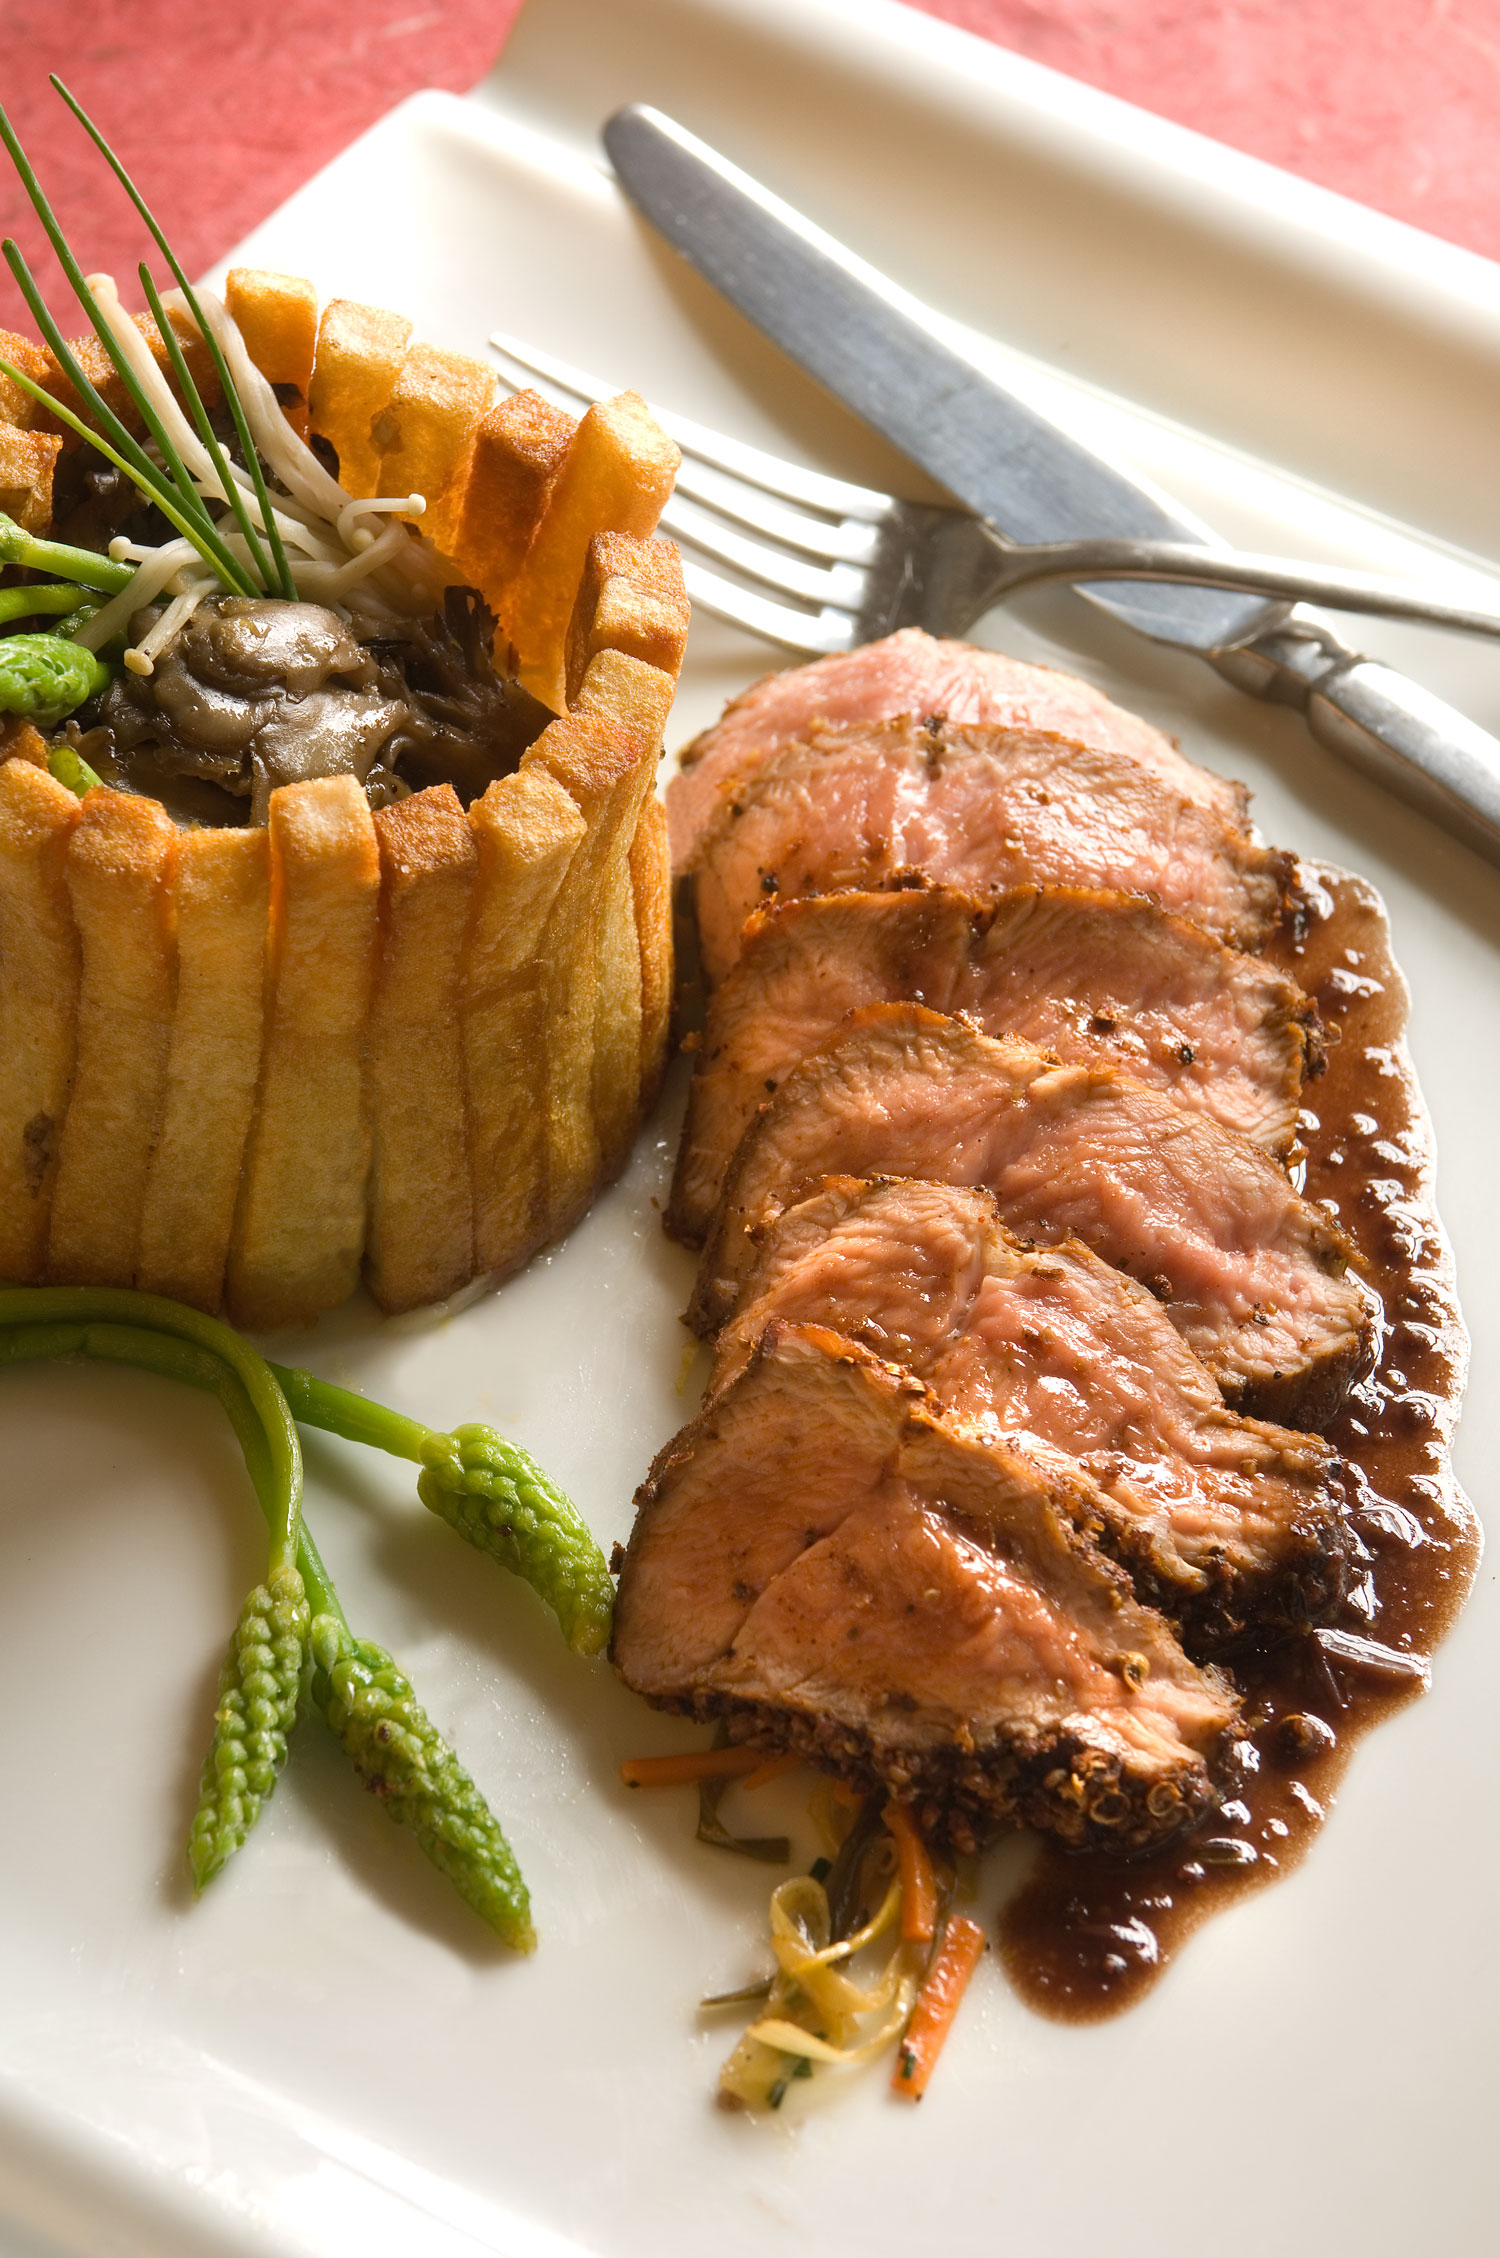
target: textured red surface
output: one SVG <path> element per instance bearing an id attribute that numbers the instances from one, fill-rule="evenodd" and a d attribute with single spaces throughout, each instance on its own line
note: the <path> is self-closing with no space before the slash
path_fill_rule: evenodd
<path id="1" fill-rule="evenodd" d="M 189 273 L 202 271 L 399 100 L 423 85 L 466 91 L 493 62 L 521 0 L 258 0 L 5 0 L 0 9 L 0 95 L 85 267 L 114 272 L 129 303 L 141 304 L 135 266 L 152 246 L 122 193 L 46 81 L 49 71 L 61 75 L 103 129 L 155 211 Z M 83 326 L 22 191 L 0 159 L 0 228 L 19 239 L 67 335 Z M 0 325 L 34 329 L 8 273 L 0 300 Z"/>
<path id="2" fill-rule="evenodd" d="M 924 9 L 1065 73 L 1490 257 L 1500 255 L 1500 0 L 915 0 Z"/>
<path id="3" fill-rule="evenodd" d="M 56 69 L 95 113 L 159 213 L 190 272 L 203 269 L 393 104 L 423 84 L 465 90 L 488 68 L 520 6 L 516 0 L 260 0 L 3 0 L 3 97 L 87 265 L 116 271 L 123 288 L 148 246 L 133 216 L 44 81 Z M 917 0 L 928 12 L 1469 247 L 1500 257 L 1500 0 Z M 0 183 L 0 225 L 18 237 L 62 315 L 66 298 L 18 185 Z M 30 327 L 8 275 L 0 285 L 0 323 Z"/>

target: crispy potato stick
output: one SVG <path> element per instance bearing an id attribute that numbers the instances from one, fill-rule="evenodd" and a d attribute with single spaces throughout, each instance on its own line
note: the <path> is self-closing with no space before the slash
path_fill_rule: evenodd
<path id="1" fill-rule="evenodd" d="M 340 484 L 352 495 L 363 499 L 376 494 L 381 452 L 370 437 L 372 424 L 390 402 L 413 326 L 404 316 L 349 300 L 335 298 L 325 307 L 318 331 L 309 402 L 312 429 L 330 442 L 338 455 Z"/>
<path id="2" fill-rule="evenodd" d="M 18 759 L 45 770 L 48 766 L 48 755 L 46 742 L 32 721 L 9 715 L 0 725 L 0 763 Z"/>
<path id="3" fill-rule="evenodd" d="M 137 436 L 144 431 L 144 421 L 106 349 L 92 331 L 87 336 L 66 341 L 84 375 L 123 424 Z M 80 399 L 58 361 L 48 349 L 43 349 L 41 373 L 35 380 L 92 426 L 94 420 L 88 403 Z M 38 403 L 33 406 L 32 427 L 60 435 L 63 452 L 70 453 L 85 442 Z"/>
<path id="4" fill-rule="evenodd" d="M 522 682 L 557 713 L 565 709 L 566 638 L 591 538 L 602 530 L 649 537 L 671 492 L 680 457 L 639 396 L 629 392 L 590 408 L 581 421 L 501 622 L 518 654 Z"/>
<path id="5" fill-rule="evenodd" d="M 88 792 L 67 848 L 64 868 L 82 952 L 75 1071 L 62 1131 L 49 1234 L 46 1273 L 52 1282 L 131 1285 L 134 1281 L 149 1165 L 159 1123 L 171 1030 L 174 974 L 170 886 L 179 835 L 157 802 L 100 788 Z"/>
<path id="6" fill-rule="evenodd" d="M 39 385 L 47 384 L 53 365 L 45 348 L 34 338 L 0 329 L 0 355 Z M 33 428 L 40 413 L 38 405 L 13 379 L 0 374 L 0 420 L 24 429 Z"/>
<path id="7" fill-rule="evenodd" d="M 305 439 L 309 429 L 308 407 L 318 329 L 317 292 L 308 279 L 260 270 L 237 268 L 229 270 L 225 286 L 225 308 L 239 327 L 250 357 L 272 385 L 295 387 L 296 398 L 283 403 L 283 411 L 295 431 Z"/>
<path id="8" fill-rule="evenodd" d="M 177 924 L 177 982 L 161 1128 L 148 1176 L 136 1280 L 139 1286 L 214 1312 L 221 1301 L 244 1153 L 253 1111 L 262 1051 L 269 884 L 268 836 L 262 828 L 193 830 L 180 838 L 173 890 Z"/>
<path id="9" fill-rule="evenodd" d="M 59 437 L 46 432 L 22 429 L 0 422 L 0 508 L 29 532 L 44 534 L 49 531 L 52 519 L 52 490 L 54 466 L 62 445 Z"/>
<path id="10" fill-rule="evenodd" d="M 389 400 L 373 421 L 371 437 L 381 451 L 376 490 L 383 495 L 422 493 L 428 506 L 419 530 L 441 550 L 446 550 L 469 475 L 469 464 L 478 427 L 494 396 L 495 378 L 492 368 L 467 356 L 418 342 L 408 349 Z"/>
<path id="11" fill-rule="evenodd" d="M 0 1277 L 21 1283 L 36 1283 L 42 1272 L 61 1124 L 73 1068 L 80 957 L 65 876 L 65 851 L 81 809 L 74 795 L 23 756 L 0 763 Z"/>
<path id="12" fill-rule="evenodd" d="M 452 541 L 453 559 L 502 620 L 508 592 L 520 568 L 554 486 L 578 422 L 533 391 L 522 391 L 491 406 L 478 427 Z"/>
<path id="13" fill-rule="evenodd" d="M 567 693 L 570 704 L 576 699 L 591 660 L 601 649 L 614 649 L 643 660 L 676 678 L 681 668 L 689 622 L 689 608 L 676 544 L 618 533 L 602 533 L 591 538 L 567 636 Z"/>
<path id="14" fill-rule="evenodd" d="M 270 795 L 270 1008 L 261 1081 L 228 1265 L 229 1306 L 234 1322 L 256 1329 L 304 1322 L 345 1298 L 357 1283 L 366 1230 L 366 1197 L 371 1141 L 363 1085 L 363 1044 L 375 979 L 380 872 L 375 830 L 365 794 L 351 775 L 339 775 L 280 788 Z"/>
<path id="15" fill-rule="evenodd" d="M 621 777 L 607 816 L 598 824 L 598 855 L 595 1007 L 591 1106 L 606 1175 L 622 1166 L 640 1119 L 644 1004 L 642 963 L 630 855 L 643 806 L 654 788 L 662 737 L 675 690 L 675 677 L 640 659 L 605 648 L 591 661 L 576 702 L 575 719 L 603 718 L 630 743 L 634 757 L 628 776 Z"/>
<path id="16" fill-rule="evenodd" d="M 473 1274 L 473 1216 L 464 1089 L 460 1004 L 465 942 L 479 857 L 461 803 L 451 785 L 443 784 L 404 799 L 374 816 L 382 869 L 382 943 L 366 1066 L 375 1144 L 366 1278 L 381 1309 L 394 1312 L 434 1303 L 464 1285 Z"/>
<path id="17" fill-rule="evenodd" d="M 539 952 L 546 992 L 545 1102 L 547 1237 L 561 1234 L 582 1214 L 603 1173 L 604 1155 L 595 1098 L 596 1059 L 601 1000 L 601 951 L 605 932 L 614 930 L 614 883 L 623 826 L 633 827 L 641 791 L 642 752 L 639 743 L 606 712 L 566 715 L 551 723 L 524 758 L 522 773 L 542 767 L 567 791 L 582 819 L 585 833 L 559 893 Z"/>
<path id="18" fill-rule="evenodd" d="M 514 1269 L 549 1236 L 546 1199 L 548 1075 L 556 1033 L 550 1022 L 554 985 L 542 946 L 560 889 L 586 832 L 585 819 L 565 788 L 538 764 L 493 783 L 468 813 L 479 860 L 463 985 L 463 1034 L 469 1113 L 477 1269 L 499 1277 Z"/>
<path id="19" fill-rule="evenodd" d="M 653 790 L 645 800 L 630 851 L 630 874 L 641 967 L 641 1113 L 648 1112 L 658 1094 L 666 1064 L 674 979 L 670 850 L 664 806 Z"/>

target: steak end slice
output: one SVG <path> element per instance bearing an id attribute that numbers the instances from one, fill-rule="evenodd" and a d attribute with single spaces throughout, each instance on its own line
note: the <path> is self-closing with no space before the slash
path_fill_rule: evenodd
<path id="1" fill-rule="evenodd" d="M 982 897 L 1035 882 L 1144 893 L 1238 948 L 1257 950 L 1285 914 L 1294 889 L 1294 862 L 1119 751 L 1036 730 L 902 720 L 818 727 L 765 760 L 723 805 L 699 839 L 689 867 L 703 968 L 711 984 L 722 978 L 739 954 L 746 919 L 769 900 L 940 883 Z"/>
<path id="2" fill-rule="evenodd" d="M 771 1323 L 817 1323 L 916 1373 L 944 1411 L 991 1437 L 1042 1439 L 1088 1475 L 1089 1532 L 1128 1570 L 1137 1596 L 1168 1614 L 1195 1655 L 1221 1653 L 1299 1633 L 1331 1612 L 1346 1591 L 1351 1559 L 1339 1460 L 1322 1438 L 1243 1417 L 1232 1410 L 1151 1294 L 1072 1239 L 1041 1249 L 1006 1231 L 989 1192 L 916 1180 L 865 1182 L 839 1177 L 785 1212 L 765 1236 L 736 1314 L 719 1337 L 711 1389 L 730 1383 Z"/>
<path id="3" fill-rule="evenodd" d="M 836 1040 L 801 1061 L 748 1126 L 729 1171 L 717 1220 L 702 1257 L 689 1321 L 710 1334 L 732 1313 L 755 1257 L 756 1234 L 825 1175 L 906 1176 L 988 1188 L 1009 1228 L 1043 1244 L 1074 1236 L 1149 1288 L 1230 1401 L 1245 1411 L 1303 1426 L 1327 1420 L 1352 1379 L 1370 1368 L 1375 1322 L 1363 1288 L 1348 1269 L 1349 1247 L 1328 1213 L 1301 1199 L 1278 1164 L 1243 1137 L 1106 1067 L 1062 1066 L 1024 1043 L 992 1041 L 961 1022 L 910 1004 L 878 1006 L 853 1014 Z"/>
<path id="4" fill-rule="evenodd" d="M 1137 1604 L 1122 1573 L 1081 1533 L 1080 1478 L 1058 1454 L 982 1438 L 947 1421 L 913 1377 L 821 1328 L 771 1325 L 743 1370 L 659 1456 L 644 1487 L 620 1582 L 611 1654 L 624 1683 L 658 1706 L 701 1718 L 726 1716 L 734 1734 L 769 1750 L 793 1749 L 847 1778 L 910 1803 L 936 1837 L 969 1848 L 1011 1821 L 1037 1826 L 1072 1846 L 1144 1852 L 1193 1824 L 1216 1803 L 1215 1773 L 1238 1715 L 1237 1697 L 1220 1673 L 1190 1663 L 1161 1616 Z"/>
<path id="5" fill-rule="evenodd" d="M 682 868 L 720 805 L 766 758 L 816 724 L 881 721 L 898 716 L 1047 730 L 1095 743 L 1139 761 L 1174 789 L 1215 809 L 1232 822 L 1243 823 L 1248 797 L 1243 786 L 1190 763 L 1170 739 L 1139 717 L 1116 706 L 1092 686 L 1065 672 L 1016 660 L 1000 652 L 907 627 L 875 643 L 766 676 L 730 704 L 720 719 L 686 748 L 666 794 L 674 864 Z"/>

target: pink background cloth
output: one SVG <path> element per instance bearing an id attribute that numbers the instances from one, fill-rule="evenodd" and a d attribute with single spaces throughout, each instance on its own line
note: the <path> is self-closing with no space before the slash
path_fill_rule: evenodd
<path id="1" fill-rule="evenodd" d="M 131 210 L 45 81 L 56 70 L 94 113 L 159 216 L 190 273 L 207 267 L 321 166 L 409 92 L 426 85 L 466 91 L 492 64 L 520 7 L 509 0 L 257 0 L 252 8 L 205 0 L 2 0 L 0 92 L 86 266 L 114 271 L 124 293 L 149 245 Z M 1469 248 L 1500 258 L 1500 0 L 919 0 L 927 12 Z M 0 226 L 20 240 L 69 335 L 68 298 L 18 183 L 6 172 L 0 187 Z M 0 274 L 0 324 L 32 328 L 9 274 Z"/>

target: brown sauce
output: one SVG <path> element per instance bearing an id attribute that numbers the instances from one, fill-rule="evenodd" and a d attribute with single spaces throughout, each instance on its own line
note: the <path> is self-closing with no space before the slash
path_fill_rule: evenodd
<path id="1" fill-rule="evenodd" d="M 1457 1306 L 1452 1260 L 1435 1210 L 1431 1132 L 1403 1039 L 1409 1001 L 1379 897 L 1358 879 L 1319 865 L 1303 868 L 1312 910 L 1303 932 L 1283 936 L 1267 954 L 1315 1000 L 1329 1033 L 1327 1070 L 1305 1089 L 1306 1193 L 1335 1211 L 1386 1314 L 1380 1361 L 1327 1432 L 1342 1457 L 1358 1561 L 1352 1594 L 1323 1638 L 1314 1633 L 1233 1667 L 1245 1697 L 1246 1730 L 1236 1752 L 1242 1774 L 1209 1826 L 1150 1860 L 1127 1862 L 1040 1849 L 1034 1870 L 1000 1915 L 1000 1951 L 1012 1983 L 1029 2005 L 1053 2018 L 1086 2021 L 1114 2014 L 1141 1997 L 1199 1922 L 1294 1867 L 1321 1828 L 1344 1768 L 1362 1735 L 1424 1690 L 1427 1660 L 1453 1623 L 1473 1580 L 1481 1544 L 1475 1516 L 1453 1477 L 1448 1455 L 1467 1370 L 1467 1340 Z"/>

